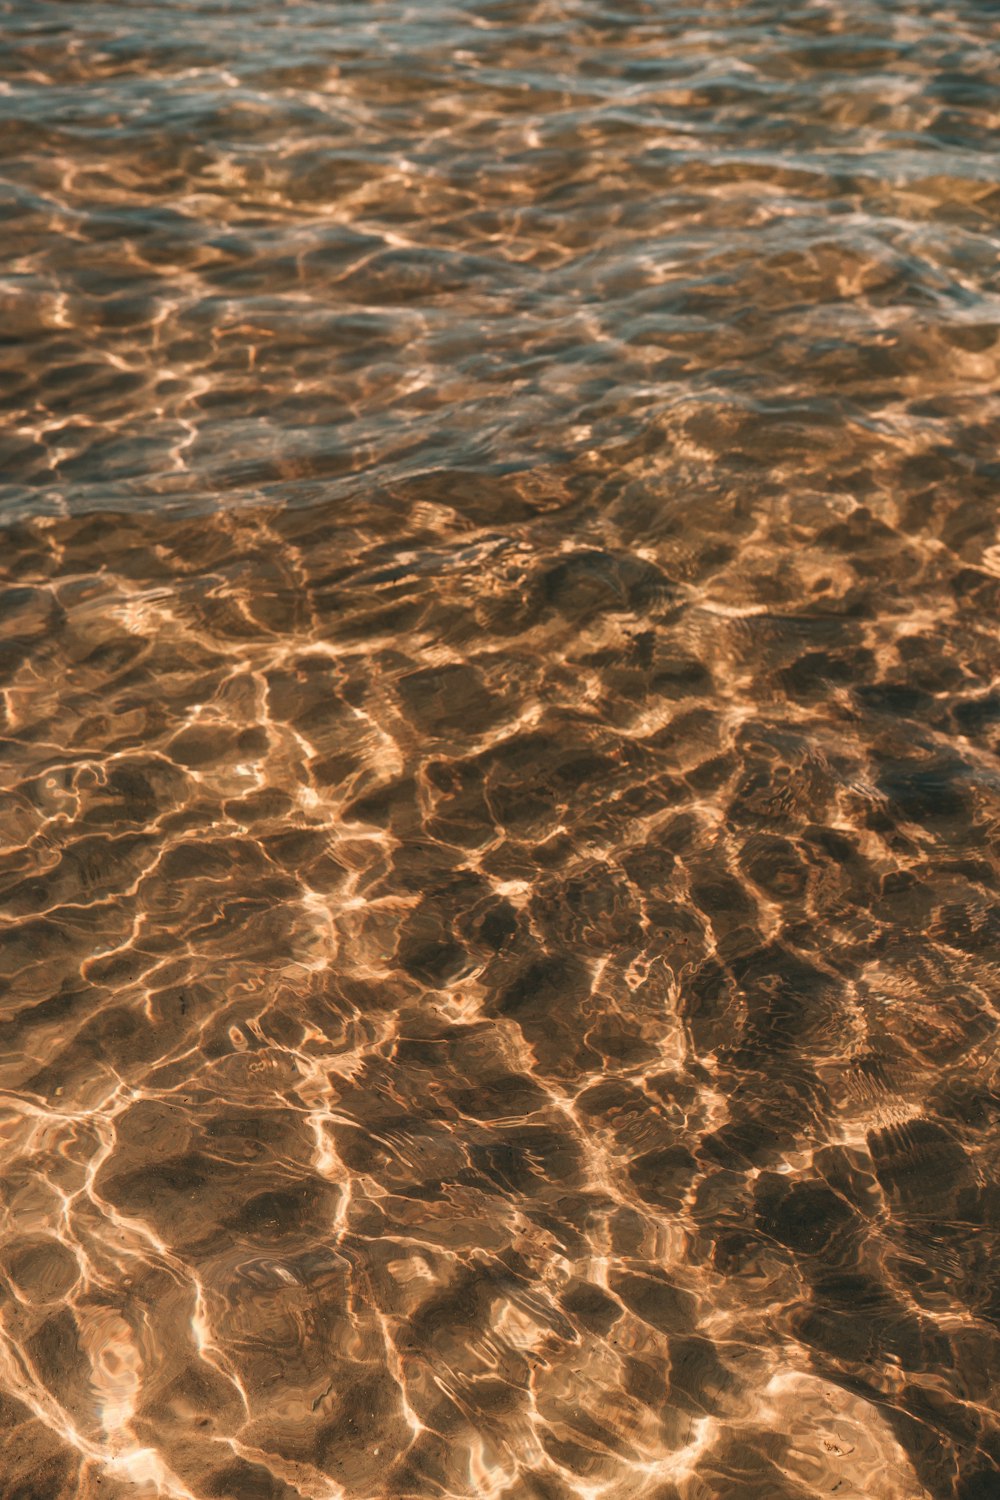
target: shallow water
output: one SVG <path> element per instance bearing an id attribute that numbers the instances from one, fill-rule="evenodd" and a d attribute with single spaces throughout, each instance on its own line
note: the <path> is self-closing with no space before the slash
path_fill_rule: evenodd
<path id="1" fill-rule="evenodd" d="M 7 1500 L 814 1500 L 987 1500 L 1000 1494 L 997 995 L 1000 762 L 998 475 L 1000 18 L 996 5 L 804 4 L 67 4 L 0 4 L 2 523 L 0 841 L 0 1491 Z"/>

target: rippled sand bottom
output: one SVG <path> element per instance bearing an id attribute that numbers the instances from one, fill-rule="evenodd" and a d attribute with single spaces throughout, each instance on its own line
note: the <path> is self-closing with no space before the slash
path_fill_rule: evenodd
<path id="1" fill-rule="evenodd" d="M 995 634 L 1000 578 L 988 565 L 994 513 L 966 459 L 872 443 L 866 494 L 832 499 L 749 469 L 733 501 L 740 432 L 727 460 L 704 466 L 679 434 L 650 431 L 636 445 L 509 477 L 430 476 L 342 503 L 196 517 L 105 515 L 26 521 L 5 533 L 2 1043 L 2 1492 L 18 1500 L 424 1496 L 764 1500 L 987 1496 L 997 1449 L 997 1158 Z M 934 490 L 914 491 L 915 461 L 937 465 Z"/>

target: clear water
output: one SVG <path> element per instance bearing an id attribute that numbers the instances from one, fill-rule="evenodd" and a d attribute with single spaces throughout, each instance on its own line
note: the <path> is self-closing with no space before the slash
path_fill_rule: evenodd
<path id="1" fill-rule="evenodd" d="M 998 460 L 1000 12 L 995 4 L 802 4 L 76 4 L 0 4 L 0 524 L 0 901 L 0 1491 L 11 1500 L 814 1500 L 987 1500 L 1000 1494 L 997 1000 L 1000 773 Z"/>

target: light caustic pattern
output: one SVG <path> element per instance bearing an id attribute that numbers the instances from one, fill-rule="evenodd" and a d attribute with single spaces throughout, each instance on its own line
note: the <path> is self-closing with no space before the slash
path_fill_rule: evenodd
<path id="1" fill-rule="evenodd" d="M 945 1493 L 956 1465 L 988 1446 L 997 1309 L 990 1268 L 996 1192 L 993 850 L 999 798 L 988 687 L 999 582 L 946 541 L 969 487 L 944 483 L 916 538 L 890 498 L 913 455 L 878 446 L 871 503 L 746 505 L 706 491 L 676 537 L 648 535 L 633 493 L 656 494 L 660 530 L 675 487 L 644 454 L 496 483 L 490 495 L 504 532 L 463 511 L 461 481 L 417 483 L 340 509 L 162 521 L 95 516 L 12 528 L 5 553 L 28 582 L 9 589 L 4 881 L 4 1374 L 11 1428 L 5 1459 L 32 1493 L 211 1496 L 787 1496 Z"/>
<path id="2" fill-rule="evenodd" d="M 1000 1140 L 997 1047 L 1000 539 L 998 532 L 997 25 L 988 5 L 554 3 L 65 5 L 5 5 L 0 143 L 6 198 L 0 507 L 0 1496 L 17 1500 L 985 1500 L 1000 1493 Z"/>

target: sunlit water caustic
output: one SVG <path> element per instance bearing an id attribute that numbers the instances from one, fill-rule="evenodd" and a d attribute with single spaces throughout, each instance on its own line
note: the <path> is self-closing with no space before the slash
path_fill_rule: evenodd
<path id="1" fill-rule="evenodd" d="M 0 1496 L 12 1500 L 986 1500 L 1000 1498 L 1000 1088 L 997 1054 L 1000 825 L 1000 8 L 986 0 L 703 0 L 289 3 L 6 0 L 0 7 L 0 569 Z"/>

